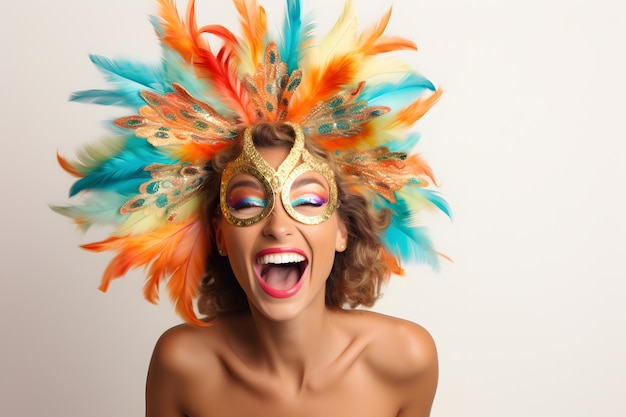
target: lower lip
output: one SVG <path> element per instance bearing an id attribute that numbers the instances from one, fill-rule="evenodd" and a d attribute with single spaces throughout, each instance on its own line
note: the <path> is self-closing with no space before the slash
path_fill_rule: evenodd
<path id="1" fill-rule="evenodd" d="M 302 276 L 293 287 L 283 290 L 273 288 L 267 285 L 262 278 L 258 278 L 261 287 L 265 293 L 274 298 L 282 299 L 291 297 L 298 293 L 303 285 L 304 279 Z"/>

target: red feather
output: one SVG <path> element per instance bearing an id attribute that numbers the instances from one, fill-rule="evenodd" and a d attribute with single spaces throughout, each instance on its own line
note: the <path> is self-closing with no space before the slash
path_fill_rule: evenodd
<path id="1" fill-rule="evenodd" d="M 186 23 L 180 19 L 173 0 L 159 0 L 161 7 L 160 15 L 163 21 L 164 32 L 162 41 L 169 47 L 177 51 L 185 61 L 193 64 L 199 78 L 205 78 L 228 107 L 243 117 L 243 122 L 248 122 L 247 110 L 248 106 L 247 94 L 240 81 L 235 56 L 238 43 L 236 37 L 231 31 L 220 25 L 209 25 L 198 29 L 195 14 L 195 0 L 190 0 L 187 9 Z M 203 33 L 217 36 L 224 43 L 216 55 L 212 50 L 208 42 L 202 38 Z"/>

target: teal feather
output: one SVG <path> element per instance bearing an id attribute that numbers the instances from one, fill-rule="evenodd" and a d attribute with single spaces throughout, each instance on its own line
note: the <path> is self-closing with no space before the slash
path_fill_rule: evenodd
<path id="1" fill-rule="evenodd" d="M 384 245 L 397 258 L 407 262 L 416 263 L 427 263 L 437 270 L 439 256 L 434 250 L 433 245 L 428 235 L 428 230 L 423 226 L 416 225 L 416 213 L 424 208 L 423 204 L 439 209 L 449 217 L 451 217 L 450 207 L 442 194 L 436 191 L 408 184 L 399 192 L 395 193 L 396 200 L 395 205 L 381 198 L 375 205 L 376 209 L 387 208 L 392 213 L 390 225 L 381 238 Z"/>
<path id="2" fill-rule="evenodd" d="M 93 169 L 84 177 L 75 182 L 70 190 L 70 197 L 82 191 L 91 190 L 105 190 L 114 191 L 127 196 L 136 194 L 139 186 L 151 177 L 149 173 L 145 171 L 146 166 L 155 163 L 171 164 L 178 162 L 161 153 L 158 149 L 142 139 L 133 138 L 128 141 L 125 149 Z"/>
<path id="3" fill-rule="evenodd" d="M 219 98 L 219 95 L 212 93 L 209 82 L 205 79 L 201 79 L 197 76 L 193 65 L 184 61 L 177 52 L 168 47 L 162 41 L 162 65 L 161 70 L 162 84 L 168 86 L 168 91 L 173 91 L 169 86 L 175 83 L 181 85 L 193 96 L 202 101 L 206 102 L 218 111 L 227 110 L 227 108 Z M 159 17 L 151 16 L 150 20 L 159 38 L 163 40 L 164 32 Z"/>
<path id="4" fill-rule="evenodd" d="M 184 87 L 186 91 L 199 100 L 207 103 L 217 111 L 222 113 L 226 113 L 230 110 L 220 98 L 220 94 L 215 94 L 210 84 L 206 79 L 198 78 L 192 65 L 184 62 L 178 53 L 169 48 L 164 45 L 162 49 L 163 50 L 162 67 L 162 75 L 165 83 L 169 86 L 175 83 Z M 173 91 L 170 87 L 167 91 Z"/>
<path id="5" fill-rule="evenodd" d="M 119 105 L 128 107 L 139 108 L 145 104 L 139 93 L 144 90 L 151 90 L 162 94 L 169 90 L 169 84 L 165 82 L 162 72 L 158 65 L 153 65 L 121 59 L 115 60 L 96 55 L 90 55 L 91 61 L 105 74 L 108 81 L 117 87 L 111 90 L 88 90 L 75 92 L 70 97 L 71 101 L 84 102 L 107 105 Z"/>
<path id="6" fill-rule="evenodd" d="M 164 37 L 164 33 L 163 28 L 160 21 L 160 17 L 159 16 L 151 15 L 150 17 L 149 15 L 149 20 L 153 27 L 159 39 L 163 39 Z"/>
<path id="7" fill-rule="evenodd" d="M 405 224 L 398 223 L 394 220 L 398 220 L 396 216 L 382 237 L 383 243 L 389 252 L 402 261 L 417 264 L 427 264 L 436 270 L 439 266 L 439 260 L 438 255 L 433 248 L 432 243 L 428 237 L 426 228 L 422 226 L 416 227 L 410 227 Z"/>
<path id="8" fill-rule="evenodd" d="M 450 207 L 448 203 L 440 192 L 431 189 L 427 189 L 419 187 L 414 187 L 418 192 L 432 204 L 444 213 L 450 218 L 452 218 L 452 215 Z"/>
<path id="9" fill-rule="evenodd" d="M 288 66 L 288 72 L 290 73 L 299 67 L 300 48 L 307 40 L 311 38 L 314 28 L 314 24 L 310 18 L 303 22 L 302 17 L 302 6 L 300 0 L 287 0 L 287 13 L 285 17 L 282 34 L 284 37 L 282 42 L 279 46 L 279 51 L 282 61 L 286 62 Z"/>
<path id="10" fill-rule="evenodd" d="M 423 263 L 428 264 L 436 270 L 439 264 L 438 256 L 434 249 L 425 227 L 412 224 L 411 221 L 414 217 L 411 210 L 404 199 L 398 198 L 395 205 L 383 199 L 380 204 L 384 207 L 390 210 L 392 214 L 391 223 L 381 238 L 382 242 L 389 252 L 402 261 L 413 263 Z"/>
<path id="11" fill-rule="evenodd" d="M 89 90 L 78 91 L 70 94 L 70 101 L 115 106 L 124 106 L 136 108 L 140 107 L 144 103 L 140 96 L 138 91 L 107 90 L 99 89 L 91 89 Z"/>
<path id="12" fill-rule="evenodd" d="M 417 132 L 410 132 L 407 137 L 402 140 L 398 139 L 385 143 L 385 146 L 392 152 L 401 152 L 406 154 L 410 154 L 417 144 L 421 138 L 421 134 Z"/>
<path id="13" fill-rule="evenodd" d="M 218 103 L 212 103 L 214 95 L 208 90 L 206 81 L 197 78 L 192 65 L 184 62 L 177 53 L 163 45 L 163 57 L 160 65 L 156 64 L 149 64 L 122 59 L 114 60 L 96 55 L 90 55 L 90 60 L 105 74 L 107 80 L 116 87 L 108 90 L 100 89 L 94 89 L 75 92 L 70 97 L 71 101 L 83 102 L 106 105 L 116 105 L 134 108 L 140 108 L 146 104 L 139 94 L 142 91 L 149 90 L 161 94 L 172 91 L 171 84 L 176 83 L 181 85 L 194 96 L 217 107 Z M 151 21 L 156 32 L 162 37 L 163 31 L 158 19 L 153 16 Z"/>
<path id="14" fill-rule="evenodd" d="M 416 72 L 411 72 L 400 81 L 396 83 L 388 82 L 370 85 L 366 84 L 359 98 L 367 101 L 370 106 L 382 105 L 390 107 L 394 110 L 401 109 L 412 103 L 421 95 L 427 91 L 435 91 L 435 87 L 431 81 Z"/>
<path id="15" fill-rule="evenodd" d="M 105 225 L 109 224 L 118 225 L 124 221 L 126 216 L 120 215 L 120 209 L 124 203 L 128 200 L 127 196 L 115 192 L 105 191 L 92 193 L 89 198 L 84 204 L 68 206 L 51 206 L 51 209 L 57 213 L 74 219 L 79 220 L 79 225 L 82 231 L 87 231 L 93 224 Z"/>
<path id="16" fill-rule="evenodd" d="M 161 70 L 158 65 L 154 65 L 141 62 L 122 59 L 115 60 L 97 55 L 90 55 L 91 60 L 104 74 L 109 82 L 116 83 L 128 84 L 128 88 L 137 90 L 142 89 L 151 89 L 160 92 L 164 91 L 164 85 Z"/>

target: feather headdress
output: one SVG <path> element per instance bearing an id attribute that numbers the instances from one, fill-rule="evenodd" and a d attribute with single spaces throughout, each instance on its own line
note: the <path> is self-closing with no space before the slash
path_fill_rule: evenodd
<path id="1" fill-rule="evenodd" d="M 450 215 L 444 198 L 428 186 L 434 181 L 431 169 L 418 155 L 409 154 L 419 137 L 410 127 L 438 100 L 441 91 L 402 62 L 388 59 L 387 52 L 416 49 L 414 42 L 385 34 L 391 10 L 374 25 L 360 32 L 351 0 L 347 1 L 342 14 L 324 38 L 313 37 L 314 22 L 303 15 L 300 0 L 286 0 L 286 14 L 280 36 L 269 33 L 265 10 L 254 0 L 233 0 L 240 17 L 241 36 L 218 24 L 197 26 L 194 0 L 189 1 L 185 17 L 180 16 L 173 0 L 159 0 L 160 14 L 151 20 L 163 48 L 162 62 L 157 65 L 92 56 L 92 61 L 112 81 L 113 89 L 81 91 L 72 95 L 71 100 L 134 108 L 136 114 L 113 121 L 123 133 L 86 147 L 73 162 L 57 156 L 63 169 L 79 178 L 71 188 L 70 195 L 87 194 L 84 204 L 53 208 L 60 213 L 73 218 L 84 231 L 94 224 L 110 224 L 116 228 L 108 239 L 82 246 L 91 251 L 112 251 L 116 254 L 105 271 L 100 288 L 105 291 L 111 281 L 140 266 L 147 268 L 146 298 L 155 303 L 164 282 L 179 314 L 190 323 L 201 324 L 192 307 L 203 276 L 211 238 L 201 216 L 201 201 L 206 197 L 204 187 L 209 162 L 219 150 L 233 146 L 243 128 L 265 121 L 287 121 L 300 124 L 307 136 L 333 155 L 340 170 L 377 210 L 390 209 L 393 222 L 382 236 L 381 255 L 393 273 L 402 273 L 401 259 L 437 265 L 438 255 L 416 217 L 421 210 L 433 208 Z M 221 42 L 217 49 L 204 37 L 211 34 Z"/>

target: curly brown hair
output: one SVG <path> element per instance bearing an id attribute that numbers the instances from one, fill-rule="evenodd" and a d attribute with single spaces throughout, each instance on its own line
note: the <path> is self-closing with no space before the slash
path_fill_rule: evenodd
<path id="1" fill-rule="evenodd" d="M 326 282 L 325 303 L 329 308 L 355 308 L 359 306 L 372 306 L 379 297 L 382 285 L 391 274 L 390 268 L 382 257 L 383 250 L 380 235 L 388 226 L 390 221 L 390 213 L 386 210 L 375 211 L 367 197 L 357 191 L 354 185 L 358 179 L 348 177 L 339 170 L 327 152 L 317 145 L 307 140 L 305 146 L 310 153 L 328 164 L 335 173 L 339 203 L 336 211 L 346 227 L 348 234 L 346 251 L 336 253 L 332 270 Z M 244 292 L 237 282 L 227 257 L 223 257 L 218 254 L 214 239 L 211 237 L 211 249 L 207 259 L 206 274 L 202 282 L 198 302 L 198 311 L 211 321 L 221 315 L 248 310 L 249 306 Z M 210 235 L 214 236 L 213 220 L 218 218 L 222 215 L 219 208 L 219 189 L 222 171 L 229 162 L 235 159 L 241 151 L 241 146 L 235 146 L 218 154 L 212 161 L 210 173 L 207 180 L 204 213 Z M 291 147 L 295 139 L 295 133 L 292 127 L 286 124 L 263 123 L 253 127 L 252 136 L 256 147 Z"/>

